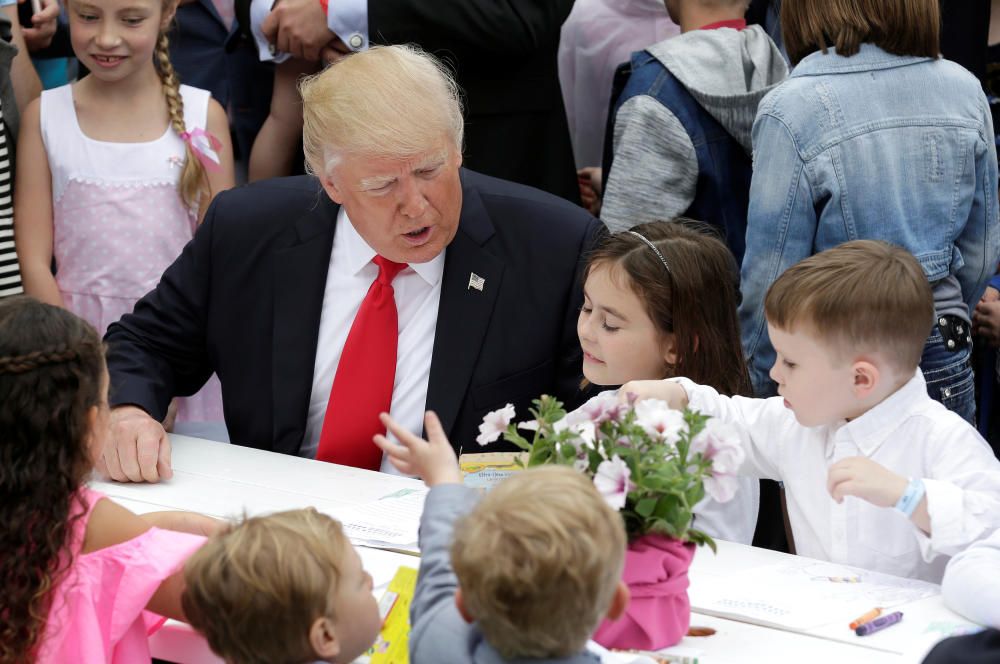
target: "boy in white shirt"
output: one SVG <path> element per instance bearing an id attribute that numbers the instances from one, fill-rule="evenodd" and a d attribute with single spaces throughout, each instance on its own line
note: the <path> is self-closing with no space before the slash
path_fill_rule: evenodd
<path id="1" fill-rule="evenodd" d="M 741 474 L 783 481 L 797 554 L 940 583 L 948 558 L 1000 527 L 1000 463 L 973 427 L 929 397 L 918 364 L 924 343 L 934 321 L 933 293 L 918 261 L 904 250 L 882 242 L 854 241 L 812 256 L 791 267 L 774 282 L 764 303 L 769 333 L 778 354 L 770 376 L 779 384 L 779 396 L 768 399 L 720 396 L 714 389 L 683 379 L 626 383 L 621 392 L 664 399 L 675 409 L 689 407 L 742 428 L 746 457 Z"/>

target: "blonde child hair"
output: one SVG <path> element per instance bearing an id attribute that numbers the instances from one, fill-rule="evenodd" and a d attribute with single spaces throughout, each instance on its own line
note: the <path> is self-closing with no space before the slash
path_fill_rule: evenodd
<path id="1" fill-rule="evenodd" d="M 765 299 L 765 313 L 769 323 L 783 330 L 792 331 L 803 325 L 842 357 L 878 351 L 900 374 L 911 375 L 919 364 L 926 340 L 935 321 L 934 301 L 930 285 L 918 261 L 906 250 L 882 241 L 859 240 L 848 242 L 805 259 L 786 270 L 771 286 Z"/>
<path id="2" fill-rule="evenodd" d="M 608 609 L 621 579 L 626 541 L 621 516 L 610 508 L 588 479 L 567 467 L 546 466 L 519 472 L 490 491 L 472 512 L 457 523 L 450 555 L 466 608 L 473 615 L 488 642 L 506 658 L 566 657 L 581 651 Z"/>
<path id="3" fill-rule="evenodd" d="M 206 169 L 192 149 L 192 142 L 184 121 L 184 107 L 180 89 L 180 83 L 170 59 L 169 50 L 169 41 L 166 27 L 162 27 L 159 33 L 155 50 L 155 68 L 161 80 L 167 104 L 171 127 L 185 143 L 185 158 L 178 184 L 178 191 L 184 204 L 191 207 L 196 205 L 201 194 L 211 195 L 211 189 L 208 179 Z M 161 7 L 164 13 L 176 11 L 176 0 L 164 0 Z"/>
<path id="4" fill-rule="evenodd" d="M 182 598 L 182 606 L 190 624 L 205 635 L 213 651 L 228 661 L 243 664 L 311 661 L 318 658 L 309 639 L 309 627 L 319 616 L 334 619 L 333 598 L 343 572 L 343 556 L 351 545 L 337 520 L 308 508 L 246 519 L 229 527 L 209 540 L 185 565 L 186 589 Z"/>

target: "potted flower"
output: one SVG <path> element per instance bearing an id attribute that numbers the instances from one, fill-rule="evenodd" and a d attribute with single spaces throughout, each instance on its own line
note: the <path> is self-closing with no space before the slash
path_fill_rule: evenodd
<path id="1" fill-rule="evenodd" d="M 593 637 L 607 647 L 652 650 L 674 645 L 686 634 L 690 620 L 687 573 L 697 545 L 716 546 L 709 536 L 693 527 L 693 507 L 707 495 L 721 503 L 732 499 L 737 487 L 735 473 L 745 457 L 737 434 L 730 426 L 691 410 L 682 412 L 670 409 L 665 402 L 654 400 L 620 403 L 616 394 L 611 391 L 593 398 L 576 411 L 567 414 L 558 400 L 546 395 L 534 401 L 533 420 L 514 424 L 515 411 L 511 405 L 485 416 L 477 440 L 482 446 L 502 437 L 527 452 L 526 467 L 556 463 L 570 466 L 590 476 L 607 502 L 621 513 L 629 541 L 623 575 L 633 597 L 623 618 L 603 622 Z"/>

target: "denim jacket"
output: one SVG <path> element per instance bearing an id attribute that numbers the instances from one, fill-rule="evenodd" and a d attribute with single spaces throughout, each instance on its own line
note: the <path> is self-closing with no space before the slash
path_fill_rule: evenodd
<path id="1" fill-rule="evenodd" d="M 805 57 L 786 80 L 762 100 L 753 129 L 754 163 L 742 281 L 741 328 L 755 389 L 770 393 L 768 373 L 775 356 L 768 338 L 763 303 L 768 287 L 783 271 L 801 259 L 853 239 L 880 239 L 906 248 L 917 257 L 931 283 L 949 276 L 956 277 L 970 313 L 1000 260 L 1000 216 L 997 199 L 997 158 L 990 110 L 979 82 L 962 67 L 946 60 L 892 55 L 873 45 L 863 44 L 858 54 L 848 57 L 818 52 Z"/>

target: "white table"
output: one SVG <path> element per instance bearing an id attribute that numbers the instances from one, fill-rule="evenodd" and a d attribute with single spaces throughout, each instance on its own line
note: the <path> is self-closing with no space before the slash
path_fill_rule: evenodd
<path id="1" fill-rule="evenodd" d="M 159 484 L 124 484 L 94 481 L 91 486 L 138 513 L 170 509 L 197 511 L 222 518 L 312 506 L 333 516 L 396 491 L 423 486 L 417 480 L 176 435 L 172 437 L 174 478 Z M 699 651 L 701 664 L 800 662 L 815 664 L 858 662 L 877 664 L 917 662 L 941 634 L 909 634 L 906 647 L 886 647 L 875 635 L 861 639 L 852 635 L 841 621 L 799 634 L 702 614 L 694 610 L 691 625 L 713 627 L 717 634 L 702 638 L 685 637 L 679 646 Z M 781 561 L 784 554 L 721 541 L 717 556 L 704 548 L 696 554 L 690 573 L 693 589 L 700 578 Z M 220 662 L 188 626 L 172 621 L 150 639 L 154 656 L 187 664 L 215 664 Z M 360 556 L 375 579 L 376 591 L 387 584 L 399 565 L 417 566 L 419 561 L 414 556 L 363 548 Z M 937 620 L 946 625 L 965 622 L 943 605 L 940 595 L 904 606 L 904 613 L 924 620 L 906 620 L 891 630 L 903 630 L 907 624 Z"/>

